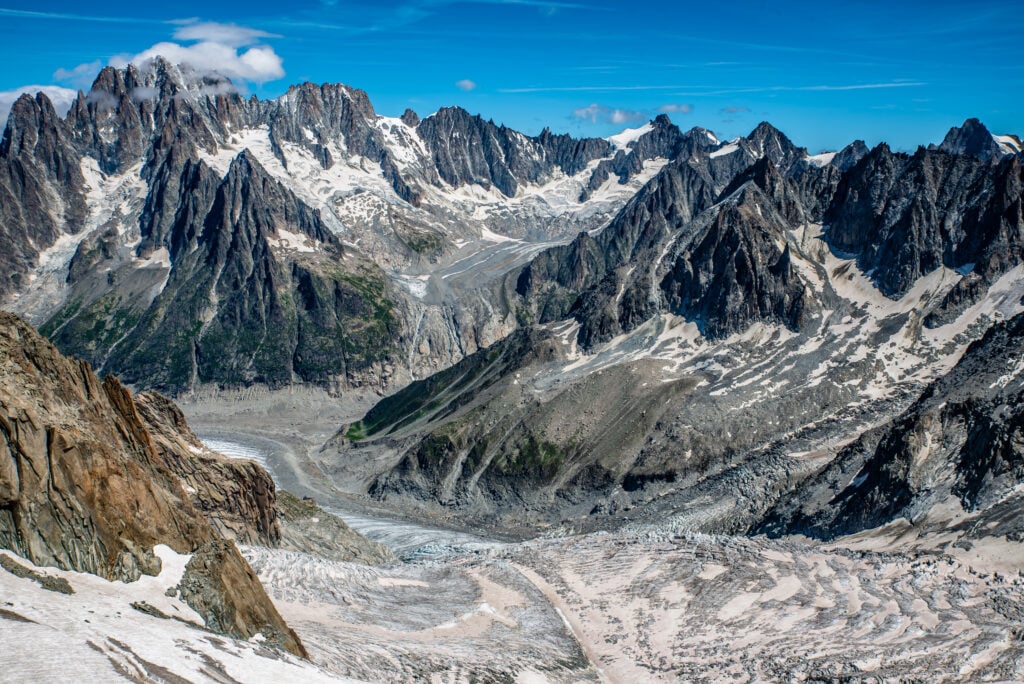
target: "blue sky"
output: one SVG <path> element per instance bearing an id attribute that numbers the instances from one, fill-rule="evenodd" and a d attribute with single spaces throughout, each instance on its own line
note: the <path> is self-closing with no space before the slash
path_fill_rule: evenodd
<path id="1" fill-rule="evenodd" d="M 769 120 L 812 152 L 838 148 L 859 137 L 871 144 L 884 140 L 900 150 L 940 140 L 947 128 L 975 115 L 997 133 L 1024 133 L 1024 19 L 1019 2 L 824 2 L 614 2 L 610 0 L 383 0 L 378 2 L 338 0 L 144 3 L 113 0 L 91 6 L 78 2 L 0 2 L 0 92 L 32 84 L 84 88 L 102 65 L 164 50 L 225 67 L 260 97 L 278 96 L 292 83 L 339 81 L 367 90 L 378 112 L 396 116 L 409 106 L 424 116 L 444 105 L 456 105 L 531 134 L 546 126 L 576 135 L 607 135 L 666 111 L 683 128 L 701 124 L 725 137 L 746 134 L 761 120 Z"/>

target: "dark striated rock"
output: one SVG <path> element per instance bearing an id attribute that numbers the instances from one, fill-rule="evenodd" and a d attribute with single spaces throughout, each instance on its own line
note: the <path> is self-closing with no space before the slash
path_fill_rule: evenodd
<path id="1" fill-rule="evenodd" d="M 573 314 L 582 324 L 579 340 L 586 347 L 611 338 L 619 332 L 631 329 L 654 313 L 660 304 L 650 301 L 650 284 L 660 250 L 698 214 L 713 203 L 715 198 L 711 180 L 699 165 L 689 162 L 675 162 L 668 165 L 638 193 L 597 237 L 583 233 L 568 245 L 546 250 L 515 275 L 514 286 L 509 276 L 509 285 L 524 302 L 527 312 L 541 322 L 558 320 Z M 629 284 L 622 285 L 615 270 L 636 264 Z M 634 296 L 616 301 L 619 285 L 634 292 Z M 609 310 L 609 304 L 616 304 L 616 310 Z"/>
<path id="2" fill-rule="evenodd" d="M 799 484 L 799 495 L 784 498 L 756 529 L 774 534 L 799 533 L 825 538 L 861 531 L 904 517 L 912 523 L 949 497 L 957 498 L 964 511 L 978 512 L 998 504 L 1024 480 L 1024 378 L 1017 369 L 1024 354 L 1024 313 L 993 326 L 980 341 L 974 341 L 954 368 L 929 385 L 914 404 L 887 424 L 863 434 L 819 474 Z"/>
<path id="3" fill-rule="evenodd" d="M 756 159 L 765 158 L 771 161 L 774 166 L 786 170 L 796 161 L 807 155 L 807 149 L 799 148 L 783 133 L 767 122 L 761 122 L 755 128 L 744 140 L 747 146 L 754 154 Z"/>
<path id="4" fill-rule="evenodd" d="M 339 376 L 354 384 L 369 369 L 384 362 L 393 349 L 379 340 L 395 340 L 399 334 L 385 276 L 371 264 L 340 267 L 342 248 L 339 240 L 325 227 L 318 214 L 272 178 L 246 150 L 237 157 L 224 179 L 173 146 L 156 178 L 162 192 L 151 193 L 143 219 L 143 239 L 138 250 L 151 253 L 166 248 L 173 264 L 160 291 L 150 299 L 124 299 L 117 292 L 86 302 L 72 302 L 44 328 L 60 346 L 132 381 L 174 393 L 197 382 L 216 381 L 238 385 L 256 382 L 282 386 L 296 377 L 326 383 Z M 281 230 L 305 240 L 307 245 L 280 246 Z"/>
<path id="5" fill-rule="evenodd" d="M 956 155 L 966 155 L 976 157 L 984 161 L 988 161 L 1002 157 L 1005 153 L 989 131 L 976 117 L 965 120 L 961 127 L 952 127 L 948 132 L 938 147 L 941 151 Z"/>
<path id="6" fill-rule="evenodd" d="M 97 159 L 102 172 L 109 174 L 119 172 L 144 158 L 154 126 L 153 101 L 139 96 L 142 90 L 148 88 L 136 68 L 130 64 L 124 71 L 109 67 L 104 68 L 96 78 L 88 95 L 80 92 L 66 119 L 76 143 L 82 151 Z"/>
<path id="7" fill-rule="evenodd" d="M 975 271 L 989 282 L 1021 260 L 1024 246 L 1024 219 L 1022 213 L 1022 172 L 1019 160 L 1010 156 L 993 165 L 971 156 L 957 156 L 921 148 L 912 156 L 893 153 L 882 143 L 843 176 L 825 218 L 829 226 L 828 241 L 835 250 L 856 255 L 861 269 L 871 273 L 876 284 L 885 295 L 898 299 L 920 277 L 940 267 Z"/>
<path id="8" fill-rule="evenodd" d="M 830 164 L 842 172 L 846 172 L 858 163 L 861 159 L 867 155 L 870 151 L 863 140 L 856 140 L 839 151 Z"/>
<path id="9" fill-rule="evenodd" d="M 61 235 L 78 233 L 83 229 L 88 213 L 84 195 L 85 182 L 80 165 L 80 157 L 71 140 L 65 125 L 58 117 L 47 97 L 40 92 L 35 98 L 23 94 L 12 106 L 0 146 L 0 297 L 20 289 L 26 276 L 37 263 L 40 253 L 55 243 Z"/>
<path id="10" fill-rule="evenodd" d="M 627 145 L 628 151 L 619 150 L 612 158 L 601 161 L 596 167 L 580 199 L 583 203 L 613 175 L 617 176 L 620 184 L 624 184 L 642 171 L 645 162 L 658 158 L 672 160 L 686 160 L 692 157 L 706 152 L 715 146 L 715 138 L 705 129 L 698 127 L 684 133 L 670 121 L 667 115 L 662 114 L 651 121 L 649 130 Z"/>
<path id="11" fill-rule="evenodd" d="M 411 128 L 416 128 L 420 122 L 420 118 L 416 112 L 411 109 L 407 108 L 400 117 L 403 122 L 404 123 Z"/>
<path id="12" fill-rule="evenodd" d="M 806 286 L 793 269 L 789 246 L 779 247 L 784 240 L 778 227 L 757 208 L 771 206 L 759 198 L 744 198 L 738 203 L 720 212 L 700 237 L 690 242 L 685 251 L 659 284 L 665 294 L 669 310 L 696 321 L 705 337 L 718 338 L 744 330 L 752 323 L 759 321 L 779 323 L 798 331 L 805 316 Z"/>

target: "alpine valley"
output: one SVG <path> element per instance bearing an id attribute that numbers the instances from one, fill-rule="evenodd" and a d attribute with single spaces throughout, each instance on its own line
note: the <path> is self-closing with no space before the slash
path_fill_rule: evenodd
<path id="1" fill-rule="evenodd" d="M 839 151 L 812 155 L 767 122 L 731 141 L 702 128 L 680 129 L 665 115 L 606 139 L 520 133 L 455 107 L 395 118 L 378 115 L 365 92 L 343 85 L 302 83 L 275 100 L 243 97 L 227 78 L 156 58 L 140 66 L 106 67 L 64 114 L 42 93 L 15 101 L 0 144 L 0 307 L 0 452 L 0 631 L 7 676 L 22 680 L 243 681 L 319 680 L 525 682 L 640 681 L 1021 681 L 1024 663 L 1024 144 L 973 119 L 911 154 L 855 141 Z M 36 657 L 39 649 L 65 649 L 77 669 L 62 669 Z"/>

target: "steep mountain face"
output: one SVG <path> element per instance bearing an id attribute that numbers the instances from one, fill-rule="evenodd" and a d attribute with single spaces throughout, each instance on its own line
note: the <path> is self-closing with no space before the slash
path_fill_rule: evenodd
<path id="1" fill-rule="evenodd" d="M 905 408 L 929 381 L 952 367 L 967 344 L 995 323 L 1024 310 L 1020 252 L 1018 161 L 1010 156 L 997 163 L 925 149 L 910 157 L 854 144 L 840 155 L 810 158 L 762 128 L 727 154 L 672 161 L 600 232 L 545 251 L 506 278 L 503 291 L 522 323 L 538 326 L 386 399 L 323 451 L 319 465 L 339 483 L 402 506 L 424 505 L 438 515 L 487 519 L 491 524 L 593 526 L 664 517 L 707 532 L 742 532 L 757 524 L 776 502 L 830 461 L 840 445 Z M 712 170 L 713 159 L 742 154 L 758 157 L 722 186 Z M 956 253 L 990 255 L 983 280 L 960 265 Z M 956 293 L 978 281 L 969 300 Z M 515 507 L 519 519 L 504 518 Z"/>
<path id="2" fill-rule="evenodd" d="M 798 494 L 780 503 L 757 529 L 775 534 L 796 532 L 826 538 L 873 528 L 903 517 L 918 526 L 927 523 L 932 511 L 952 501 L 953 518 L 984 512 L 1001 504 L 1019 512 L 1020 498 L 1015 489 L 1024 479 L 1024 375 L 1024 314 L 994 325 L 983 338 L 971 344 L 960 361 L 948 373 L 931 383 L 908 409 L 883 426 L 867 432 L 837 454 L 836 459 L 808 481 L 798 484 Z M 1020 524 L 1000 530 L 1018 540 L 1024 538 Z"/>
<path id="3" fill-rule="evenodd" d="M 286 384 L 294 379 L 326 382 L 336 377 L 351 383 L 375 363 L 379 365 L 395 349 L 377 342 L 399 336 L 384 276 L 370 263 L 347 272 L 338 265 L 346 254 L 339 240 L 325 227 L 317 214 L 269 176 L 252 156 L 243 151 L 221 181 L 202 161 L 183 163 L 181 174 L 190 188 L 185 205 L 155 207 L 141 242 L 151 268 L 138 268 L 138 256 L 101 278 L 95 266 L 79 268 L 79 262 L 103 247 L 85 242 L 71 262 L 71 274 L 82 272 L 82 298 L 43 328 L 63 349 L 90 359 L 107 370 L 122 373 L 126 380 L 172 391 L 201 382 Z M 155 280 L 164 280 L 155 298 L 103 287 L 104 282 L 122 277 L 142 289 Z M 167 212 L 173 216 L 165 231 L 160 227 Z M 144 271 L 151 271 L 148 281 L 139 282 Z"/>
<path id="4" fill-rule="evenodd" d="M 718 193 L 706 166 L 694 161 L 670 163 L 597 237 L 582 234 L 570 245 L 546 251 L 516 275 L 515 290 L 532 316 L 541 323 L 560 320 L 571 314 L 580 324 L 579 343 L 587 349 L 633 330 L 663 310 L 697 321 L 703 333 L 713 339 L 743 330 L 755 321 L 774 321 L 798 329 L 803 313 L 805 284 L 792 268 L 784 234 L 788 227 L 807 220 L 798 196 L 768 157 L 762 157 Z"/>
<path id="5" fill-rule="evenodd" d="M 780 323 L 793 330 L 800 330 L 804 321 L 809 297 L 806 283 L 794 267 L 785 237 L 786 227 L 807 222 L 792 190 L 767 157 L 763 157 L 746 172 L 737 177 L 724 194 L 726 198 L 720 210 L 713 214 L 701 231 L 676 243 L 669 251 L 675 262 L 661 280 L 660 287 L 671 312 L 698 322 L 702 334 L 715 339 L 744 330 L 756 321 Z"/>
<path id="6" fill-rule="evenodd" d="M 191 502 L 185 483 L 163 457 L 171 444 L 163 438 L 158 449 L 131 394 L 111 376 L 101 383 L 85 362 L 67 359 L 28 326 L 12 315 L 0 312 L 0 434 L 3 438 L 0 462 L 0 544 L 37 563 L 96 574 L 106 578 L 132 582 L 143 574 L 157 575 L 162 563 L 152 548 L 161 543 L 180 553 L 194 555 L 186 570 L 182 598 L 203 616 L 209 628 L 246 639 L 261 631 L 273 644 L 304 657 L 303 645 L 283 621 L 233 543 L 224 541 Z M 250 508 L 237 511 L 235 530 L 249 530 L 258 539 L 274 530 L 269 504 L 250 528 Z M 203 486 L 207 493 L 217 490 L 215 472 L 210 472 Z M 245 492 L 259 508 L 259 492 Z M 230 511 L 231 503 L 220 502 L 219 513 Z M 235 493 L 245 483 L 232 481 Z M 187 457 L 177 452 L 178 466 Z"/>
<path id="7" fill-rule="evenodd" d="M 76 235 L 83 230 L 88 211 L 84 194 L 85 181 L 79 166 L 79 156 L 72 143 L 64 122 L 59 118 L 45 95 L 40 94 L 35 98 L 23 95 L 13 104 L 0 148 L 0 245 L 0 262 L 4 275 L 0 280 L 0 298 L 29 285 L 28 277 L 44 249 L 54 244 L 64 234 Z"/>
<path id="8" fill-rule="evenodd" d="M 139 413 L 159 455 L 167 465 L 182 481 L 192 503 L 224 538 L 243 544 L 279 546 L 282 536 L 277 507 L 277 493 L 269 474 L 255 462 L 238 459 L 227 459 L 206 449 L 191 431 L 180 409 L 168 399 L 156 393 L 149 392 L 136 395 L 135 400 Z"/>
<path id="9" fill-rule="evenodd" d="M 994 136 L 977 118 L 970 118 L 960 127 L 952 127 L 937 149 L 952 154 L 973 156 L 985 161 L 996 160 L 1008 155 L 1020 154 L 1021 150 L 1020 140 L 1014 136 Z"/>
<path id="10" fill-rule="evenodd" d="M 843 177 L 825 220 L 829 225 L 829 240 L 835 249 L 857 255 L 860 268 L 871 273 L 881 292 L 893 298 L 906 293 L 917 279 L 941 266 L 974 275 L 949 300 L 950 313 L 957 313 L 956 305 L 972 304 L 970 295 L 982 291 L 976 286 L 971 294 L 967 290 L 975 280 L 989 286 L 998 276 L 1020 262 L 1023 224 L 1021 209 L 1022 178 L 1020 160 L 1010 156 L 993 165 L 974 157 L 920 149 L 912 156 L 892 153 L 884 143 L 867 155 Z"/>
<path id="11" fill-rule="evenodd" d="M 88 94 L 81 94 L 63 121 L 44 98 L 24 98 L 12 111 L 0 160 L 8 177 L 2 234 L 12 276 L 0 289 L 0 297 L 43 328 L 63 349 L 133 382 L 173 392 L 206 382 L 283 384 L 304 380 L 335 388 L 367 386 L 385 390 L 447 365 L 509 333 L 516 319 L 500 302 L 473 293 L 546 245 L 579 231 L 597 229 L 670 158 L 694 146 L 666 117 L 614 140 L 577 140 L 549 132 L 531 138 L 450 107 L 422 120 L 410 113 L 400 119 L 378 116 L 364 93 L 346 86 L 302 84 L 274 101 L 240 98 L 228 80 L 157 60 L 143 68 L 104 69 Z"/>

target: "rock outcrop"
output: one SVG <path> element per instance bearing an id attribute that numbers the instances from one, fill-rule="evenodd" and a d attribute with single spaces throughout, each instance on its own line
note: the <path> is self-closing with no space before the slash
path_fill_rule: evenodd
<path id="1" fill-rule="evenodd" d="M 379 565 L 394 562 L 396 558 L 389 548 L 379 543 L 371 541 L 354 531 L 340 518 L 325 511 L 311 498 L 300 498 L 284 490 L 278 490 L 276 508 L 282 532 L 279 548 L 309 554 L 316 557 L 335 561 L 364 563 L 372 565 Z"/>
<path id="2" fill-rule="evenodd" d="M 243 459 L 231 459 L 211 451 L 200 442 L 189 427 L 180 409 L 170 400 L 154 392 L 144 392 L 135 397 L 140 416 L 153 439 L 157 452 L 172 471 L 181 479 L 191 502 L 215 528 L 222 537 L 243 544 L 278 546 L 282 538 L 277 508 L 278 495 L 269 474 L 255 462 Z"/>
<path id="3" fill-rule="evenodd" d="M 920 148 L 912 155 L 894 153 L 882 143 L 859 161 L 842 177 L 824 221 L 828 226 L 828 242 L 837 252 L 855 254 L 862 271 L 870 272 L 877 287 L 888 296 L 896 299 L 906 293 L 916 280 L 942 266 L 973 275 L 949 295 L 948 307 L 953 315 L 974 301 L 963 295 L 976 279 L 988 285 L 1019 261 L 1024 253 L 1024 214 L 1021 197 L 1024 180 L 1020 160 L 1013 156 L 991 163 L 970 155 L 957 155 Z M 970 293 L 977 297 L 980 287 Z"/>
<path id="4" fill-rule="evenodd" d="M 100 382 L 87 363 L 62 356 L 55 347 L 15 316 L 0 311 L 0 544 L 39 564 L 92 573 L 114 580 L 133 581 L 143 574 L 157 575 L 162 566 L 152 547 L 162 543 L 179 553 L 194 554 L 189 582 L 203 588 L 188 594 L 187 599 L 213 629 L 247 639 L 260 632 L 272 643 L 301 656 L 306 654 L 295 634 L 286 625 L 231 542 L 223 540 L 203 514 L 193 506 L 184 483 L 163 456 L 172 445 L 165 437 L 158 448 L 130 392 L 111 376 Z"/>
<path id="5" fill-rule="evenodd" d="M 232 542 L 224 539 L 215 539 L 197 548 L 188 563 L 179 586 L 179 591 L 183 599 L 205 618 L 208 627 L 221 633 L 254 636 L 259 634 L 267 641 L 301 657 L 309 657 L 298 637 L 282 620 L 255 573 Z"/>

